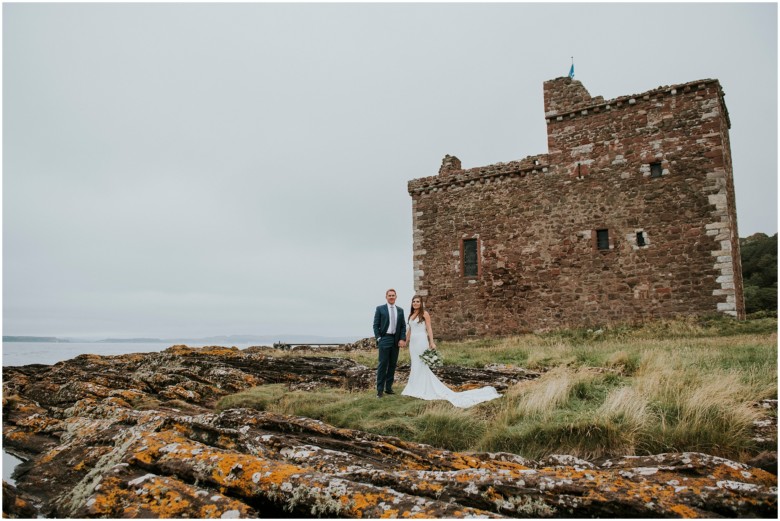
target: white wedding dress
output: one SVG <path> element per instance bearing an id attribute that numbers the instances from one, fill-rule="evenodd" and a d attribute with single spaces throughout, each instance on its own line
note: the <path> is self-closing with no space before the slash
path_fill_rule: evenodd
<path id="1" fill-rule="evenodd" d="M 482 402 L 491 400 L 501 396 L 494 387 L 489 386 L 461 392 L 456 392 L 448 388 L 419 357 L 429 346 L 425 322 L 418 322 L 416 317 L 406 325 L 411 329 L 409 348 L 411 363 L 411 369 L 408 383 L 403 391 L 402 395 L 428 400 L 446 400 L 457 407 L 466 408 Z"/>

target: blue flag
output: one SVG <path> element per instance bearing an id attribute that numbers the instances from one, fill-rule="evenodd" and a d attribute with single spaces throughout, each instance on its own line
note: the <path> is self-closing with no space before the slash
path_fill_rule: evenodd
<path id="1" fill-rule="evenodd" d="M 572 63 L 568 76 L 573 79 L 574 77 L 574 64 Z"/>

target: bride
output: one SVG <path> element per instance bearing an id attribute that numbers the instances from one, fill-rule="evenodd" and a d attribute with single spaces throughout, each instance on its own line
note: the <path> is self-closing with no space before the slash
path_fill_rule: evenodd
<path id="1" fill-rule="evenodd" d="M 411 369 L 409 379 L 402 395 L 428 400 L 447 400 L 455 406 L 463 408 L 500 397 L 495 388 L 490 386 L 459 392 L 455 392 L 442 383 L 426 364 L 420 358 L 420 356 L 429 346 L 432 350 L 436 348 L 433 338 L 430 315 L 425 309 L 420 296 L 416 295 L 412 298 L 411 311 L 408 320 L 406 342 L 409 348 L 411 360 Z"/>

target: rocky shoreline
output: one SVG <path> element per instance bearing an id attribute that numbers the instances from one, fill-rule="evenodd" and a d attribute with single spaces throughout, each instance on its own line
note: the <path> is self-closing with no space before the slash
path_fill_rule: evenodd
<path id="1" fill-rule="evenodd" d="M 3 483 L 4 517 L 403 517 L 777 517 L 777 479 L 775 474 L 741 463 L 697 453 L 666 454 L 588 462 L 565 455 L 534 462 L 509 453 L 455 453 L 390 437 L 334 427 L 317 420 L 246 409 L 213 410 L 218 398 L 262 384 L 285 383 L 291 388 L 312 389 L 321 384 L 365 391 L 373 386 L 373 370 L 352 361 L 321 356 L 270 356 L 261 349 L 171 347 L 163 352 L 102 357 L 88 354 L 51 366 L 35 365 L 3 368 L 3 445 L 27 459 L 15 472 L 16 486 Z M 448 368 L 441 378 L 458 389 L 488 383 L 502 389 L 538 374 L 516 369 L 498 367 L 484 370 Z"/>

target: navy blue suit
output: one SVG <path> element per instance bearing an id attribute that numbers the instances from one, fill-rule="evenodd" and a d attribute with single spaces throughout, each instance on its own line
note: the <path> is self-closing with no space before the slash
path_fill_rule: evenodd
<path id="1" fill-rule="evenodd" d="M 381 394 L 386 391 L 392 391 L 395 371 L 399 354 L 399 341 L 406 338 L 406 325 L 403 311 L 400 307 L 395 306 L 397 314 L 395 334 L 386 334 L 391 323 L 387 305 L 381 305 L 376 308 L 373 324 L 374 335 L 377 340 L 378 349 L 377 386 L 377 393 Z"/>

